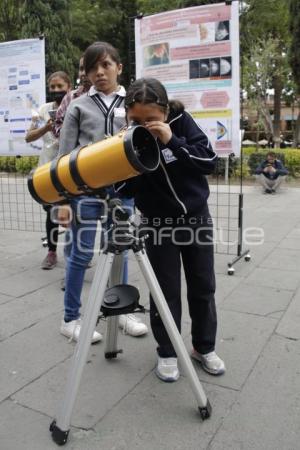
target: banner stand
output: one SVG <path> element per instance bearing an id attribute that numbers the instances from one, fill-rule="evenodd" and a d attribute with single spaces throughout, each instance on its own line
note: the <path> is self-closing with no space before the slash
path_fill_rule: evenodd
<path id="1" fill-rule="evenodd" d="M 244 261 L 250 261 L 251 257 L 248 249 L 243 251 L 243 192 L 242 188 L 243 168 L 243 157 L 241 145 L 241 140 L 239 140 L 239 146 L 241 149 L 240 185 L 239 193 L 231 191 L 230 175 L 230 170 L 233 163 L 233 155 L 220 156 L 219 160 L 222 160 L 222 167 L 224 171 L 224 185 L 221 187 L 219 183 L 219 171 L 217 167 L 217 181 L 216 186 L 211 186 L 212 193 L 209 202 L 210 209 L 216 213 L 212 215 L 218 229 L 227 236 L 227 242 L 223 246 L 216 243 L 215 252 L 219 254 L 225 254 L 234 256 L 234 259 L 227 263 L 228 275 L 233 275 L 235 271 L 233 266 L 244 257 Z M 152 31 L 152 23 L 148 21 L 143 28 L 140 25 L 138 37 L 139 52 L 138 56 L 135 54 L 136 37 L 134 32 L 136 28 L 135 24 L 144 19 L 149 18 L 149 15 L 140 14 L 129 19 L 130 39 L 129 48 L 131 80 L 135 79 L 136 58 L 138 57 L 138 64 L 139 68 L 137 71 L 140 76 L 152 76 L 148 74 L 155 70 L 161 71 L 163 67 L 170 71 L 168 64 L 164 66 L 163 64 L 152 66 L 148 54 L 154 45 L 152 40 L 147 37 Z M 155 35 L 155 42 L 161 40 L 168 49 L 172 67 L 172 55 L 177 55 L 180 49 L 172 47 L 169 43 L 171 38 L 164 37 L 163 20 L 163 13 L 160 14 L 154 28 L 157 30 L 157 38 Z M 239 0 L 227 0 L 222 4 L 220 1 L 220 12 L 223 16 L 224 24 L 229 26 L 224 18 L 224 13 L 226 16 L 225 6 L 231 6 L 233 2 Z M 178 23 L 183 23 L 186 14 L 189 9 L 178 11 Z M 173 11 L 167 11 L 165 20 L 172 22 L 173 18 Z M 237 30 L 228 28 L 228 32 L 233 34 L 232 39 L 236 38 Z M 213 34 L 211 23 L 205 24 L 209 34 Z M 147 73 L 140 75 L 141 69 L 141 57 L 146 68 L 142 70 Z M 222 94 L 216 91 L 216 99 L 222 102 Z M 236 127 L 231 131 L 237 142 L 237 131 Z M 231 239 L 233 232 L 237 236 L 232 245 Z M 208 7 L 213 5 L 202 5 L 206 12 Z M 207 101 L 212 101 L 211 97 L 206 96 Z M 200 110 L 199 119 L 201 126 L 201 112 Z M 226 46 L 226 37 L 222 45 Z M 221 125 L 226 121 L 220 119 Z M 223 30 L 223 37 L 227 31 Z M 205 77 L 202 82 L 207 83 Z M 172 95 L 176 99 L 176 92 Z M 235 18 L 237 11 L 235 5 Z M 235 249 L 234 253 L 232 252 L 233 246 Z M 199 59 L 200 63 L 205 60 Z M 236 224 L 233 226 L 233 220 Z M 180 33 L 180 29 L 176 33 Z M 141 46 L 143 46 L 143 53 L 141 47 Z M 214 61 L 213 57 L 211 65 Z M 213 192 L 215 188 L 217 192 Z"/>

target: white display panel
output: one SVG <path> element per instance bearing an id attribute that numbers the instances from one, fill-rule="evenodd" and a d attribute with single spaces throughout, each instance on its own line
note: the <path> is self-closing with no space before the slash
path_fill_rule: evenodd
<path id="1" fill-rule="evenodd" d="M 37 111 L 40 105 L 45 103 L 45 48 L 43 39 L 28 39 L 22 40 L 0 43 L 0 155 L 8 155 L 12 156 L 21 155 L 39 155 L 43 143 L 39 140 L 26 145 L 25 138 L 26 132 L 30 125 L 33 110 Z"/>

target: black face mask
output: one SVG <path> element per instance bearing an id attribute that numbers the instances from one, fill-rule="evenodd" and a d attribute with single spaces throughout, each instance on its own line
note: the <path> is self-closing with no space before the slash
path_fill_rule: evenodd
<path id="1" fill-rule="evenodd" d="M 48 95 L 48 101 L 51 102 L 57 102 L 55 103 L 60 104 L 62 100 L 67 93 L 67 91 L 57 91 L 55 92 L 50 92 Z"/>

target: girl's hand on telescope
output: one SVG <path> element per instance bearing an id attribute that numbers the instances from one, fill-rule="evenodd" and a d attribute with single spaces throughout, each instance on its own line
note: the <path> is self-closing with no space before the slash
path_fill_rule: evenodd
<path id="1" fill-rule="evenodd" d="M 145 127 L 156 137 L 164 144 L 166 145 L 170 140 L 172 136 L 172 132 L 169 125 L 166 123 L 159 121 L 153 121 L 149 122 L 145 122 Z"/>

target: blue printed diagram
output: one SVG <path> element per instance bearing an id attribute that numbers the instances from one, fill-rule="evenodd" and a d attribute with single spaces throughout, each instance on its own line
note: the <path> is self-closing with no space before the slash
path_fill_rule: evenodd
<path id="1" fill-rule="evenodd" d="M 26 95 L 27 107 L 31 109 L 37 109 L 39 107 L 39 103 L 36 97 L 31 93 L 26 93 Z"/>
<path id="2" fill-rule="evenodd" d="M 227 133 L 227 129 L 224 124 L 220 123 L 222 122 L 217 121 L 217 140 L 219 140 L 223 138 Z"/>

